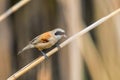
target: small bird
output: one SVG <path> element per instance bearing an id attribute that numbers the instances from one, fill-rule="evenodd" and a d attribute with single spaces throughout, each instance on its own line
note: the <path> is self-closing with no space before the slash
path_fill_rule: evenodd
<path id="1" fill-rule="evenodd" d="M 36 48 L 40 51 L 42 51 L 41 52 L 46 59 L 47 57 L 47 56 L 42 50 L 47 49 L 51 47 L 57 43 L 62 37 L 66 37 L 65 32 L 64 30 L 60 28 L 57 28 L 51 31 L 46 32 L 40 35 L 39 35 L 29 42 L 29 44 L 22 49 L 22 50 L 18 52 L 18 55 L 22 53 L 24 51 L 32 48 Z"/>

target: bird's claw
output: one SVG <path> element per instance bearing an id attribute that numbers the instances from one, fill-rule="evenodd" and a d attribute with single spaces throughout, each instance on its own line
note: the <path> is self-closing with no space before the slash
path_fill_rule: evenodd
<path id="1" fill-rule="evenodd" d="M 61 46 L 60 45 L 56 45 L 56 46 L 58 49 L 59 51 L 61 48 Z"/>
<path id="2" fill-rule="evenodd" d="M 42 51 L 41 52 L 42 54 L 45 58 L 46 59 L 48 60 L 48 56 Z"/>

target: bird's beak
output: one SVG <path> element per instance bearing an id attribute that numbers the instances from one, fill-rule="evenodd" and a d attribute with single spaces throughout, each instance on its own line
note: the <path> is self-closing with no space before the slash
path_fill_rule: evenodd
<path id="1" fill-rule="evenodd" d="M 68 37 L 64 34 L 63 37 L 66 38 Z"/>

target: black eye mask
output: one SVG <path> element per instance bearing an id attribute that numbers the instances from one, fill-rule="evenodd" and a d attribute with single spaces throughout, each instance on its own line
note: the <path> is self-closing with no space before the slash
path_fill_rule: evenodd
<path id="1" fill-rule="evenodd" d="M 64 35 L 66 33 L 64 32 L 58 31 L 54 34 L 57 35 Z"/>

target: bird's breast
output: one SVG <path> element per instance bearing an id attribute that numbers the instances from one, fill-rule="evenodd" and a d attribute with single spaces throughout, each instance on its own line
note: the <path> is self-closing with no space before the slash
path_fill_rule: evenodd
<path id="1" fill-rule="evenodd" d="M 52 47 L 54 44 L 55 46 L 55 44 L 57 41 L 53 39 L 53 40 L 48 41 L 50 42 L 43 43 L 39 43 L 35 45 L 36 48 L 40 50 L 46 49 Z"/>

